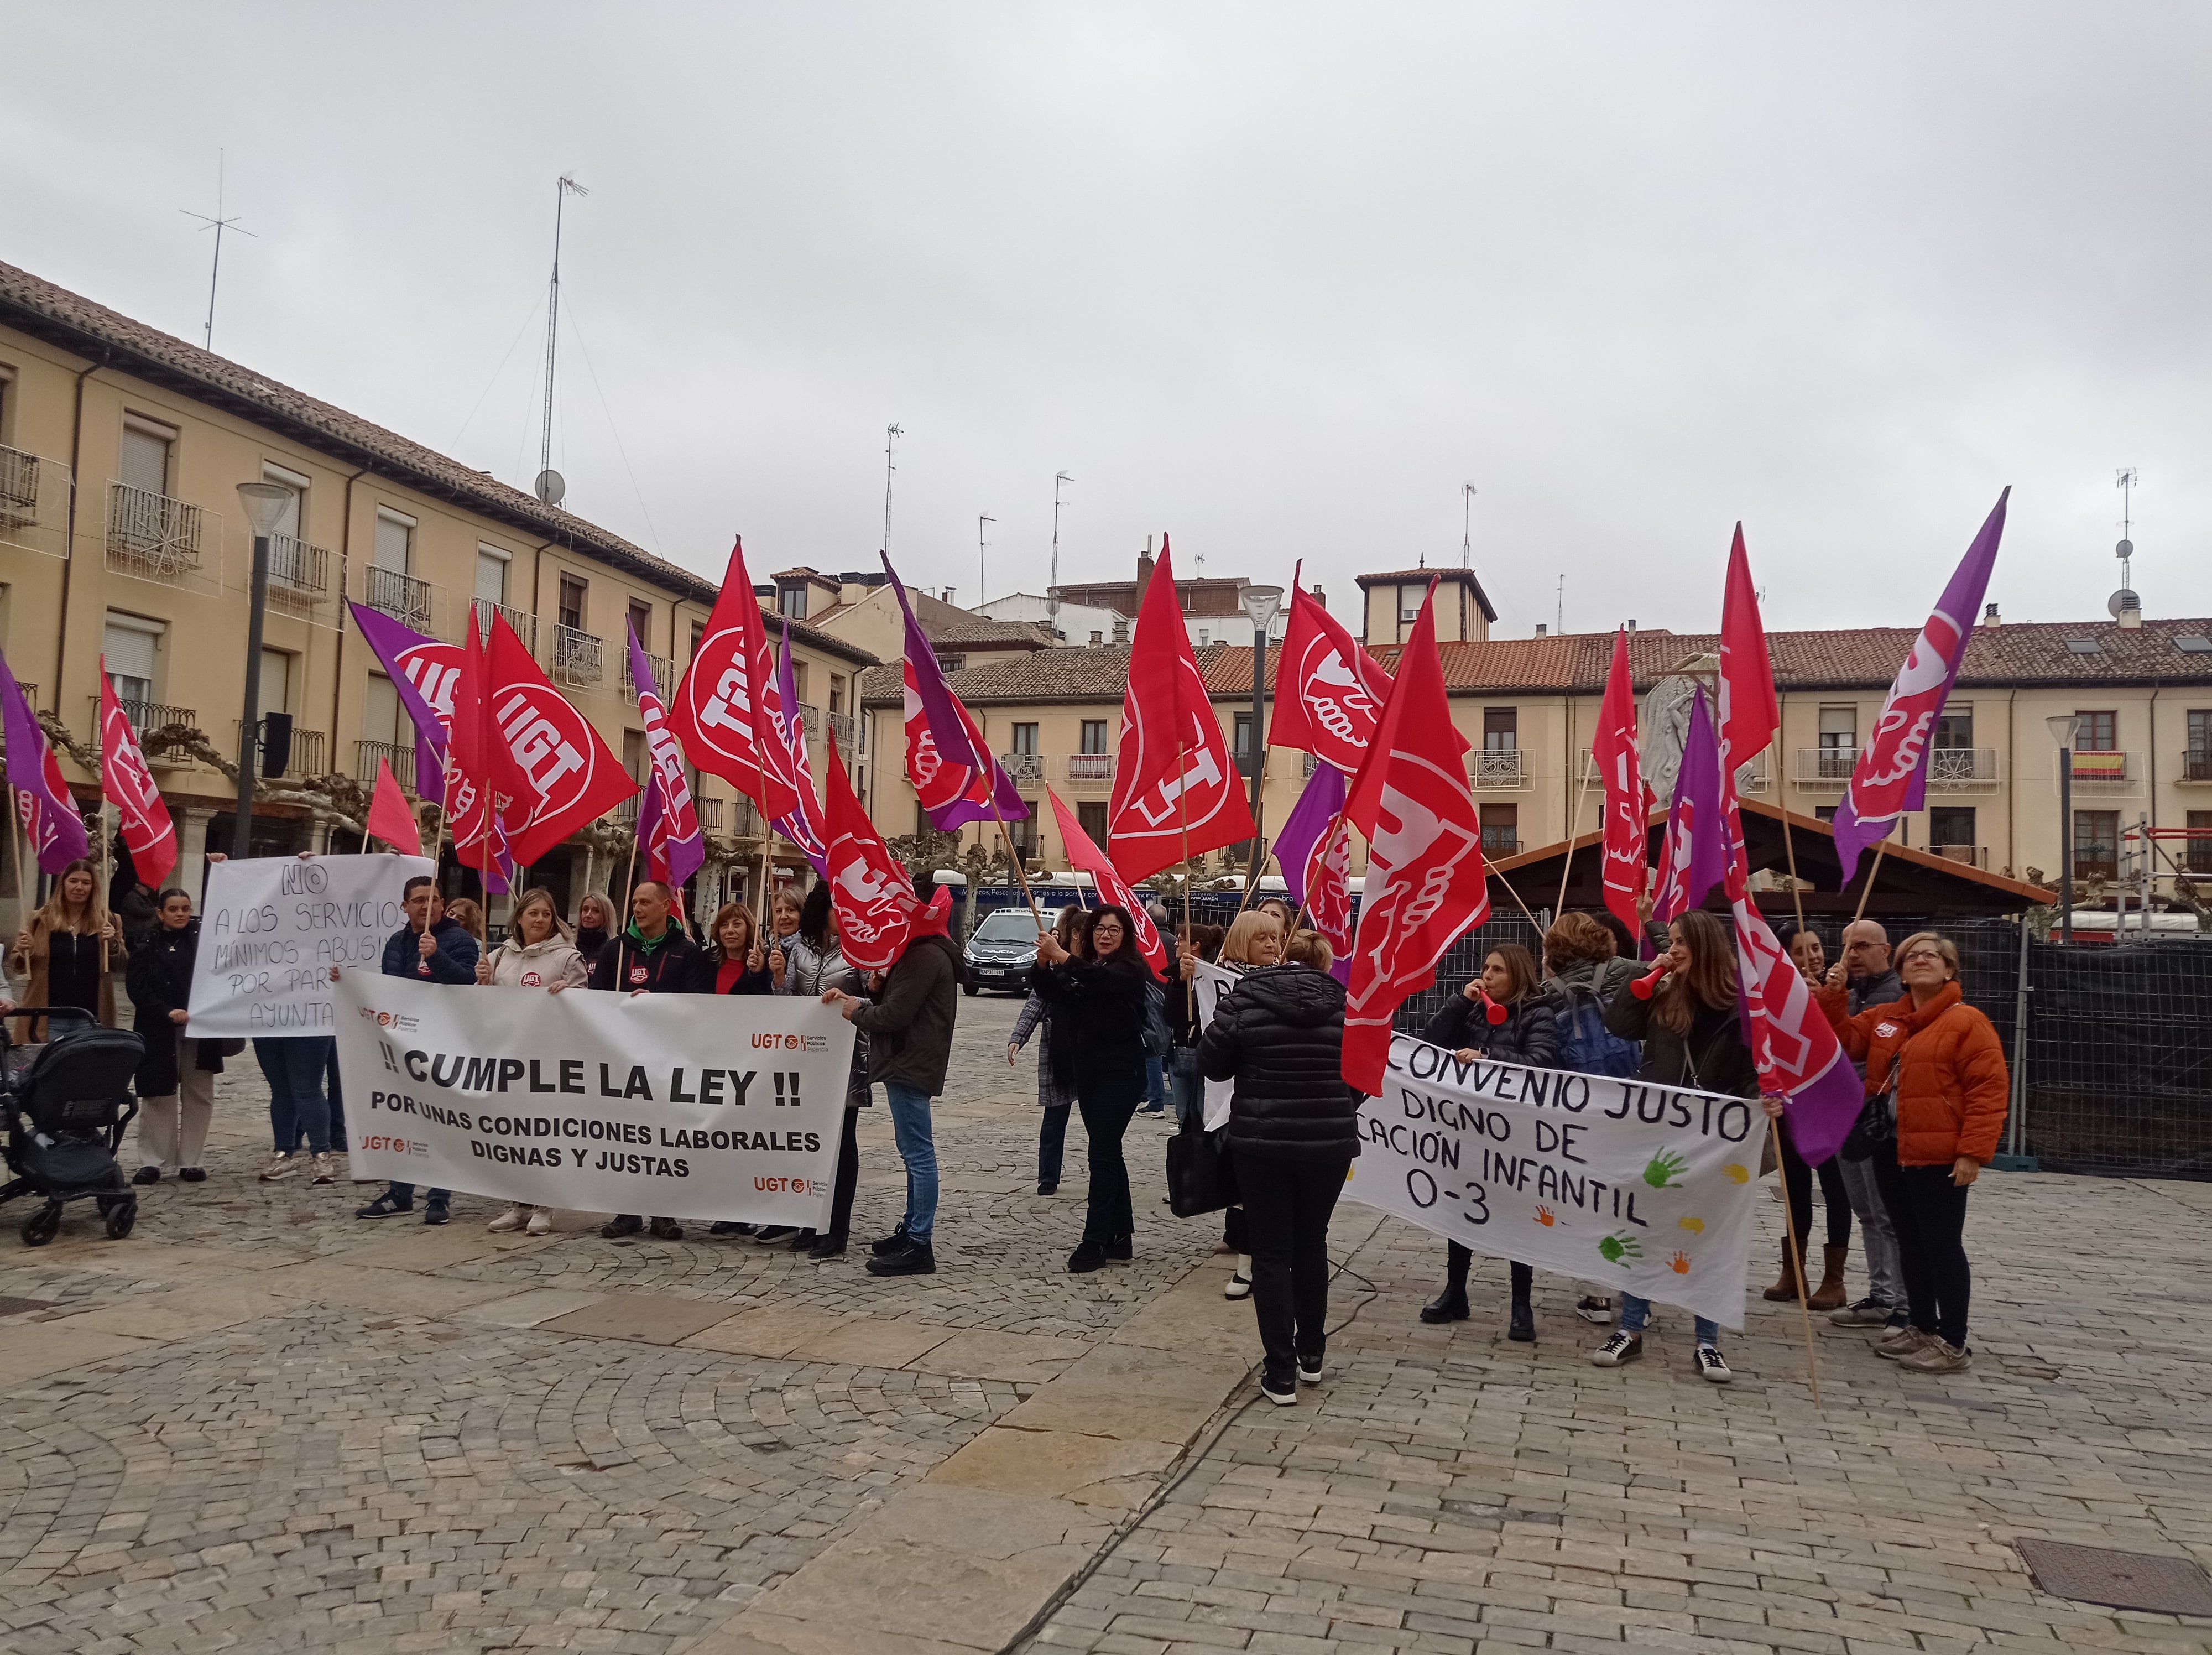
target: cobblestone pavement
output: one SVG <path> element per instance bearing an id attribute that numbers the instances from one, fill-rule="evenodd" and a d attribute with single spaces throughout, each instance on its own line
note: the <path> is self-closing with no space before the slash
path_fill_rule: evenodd
<path id="1" fill-rule="evenodd" d="M 2188 1557 L 2212 1567 L 2212 1332 L 2203 1285 L 2212 1263 L 2212 1185 L 1990 1175 L 1977 1187 L 1967 1237 L 1977 1274 L 1972 1373 L 1917 1378 L 1874 1357 L 1857 1332 L 1818 1328 L 1822 1408 L 1811 1403 L 1797 1311 L 1753 1299 L 1748 1328 L 1726 1342 L 1738 1379 L 1721 1391 L 1690 1372 L 1687 1317 L 1661 1306 L 1642 1366 L 1600 1371 L 1580 1359 L 1601 1333 L 1574 1318 L 1572 1284 L 1539 1276 L 1537 1344 L 1507 1343 L 1502 1267 L 1478 1265 L 1474 1320 L 1449 1329 L 1422 1327 L 1413 1313 L 1441 1277 L 1441 1246 L 1395 1222 L 1340 1208 L 1334 1313 L 1352 1317 L 1333 1341 L 1327 1379 L 1291 1410 L 1248 1402 L 1212 1448 L 1026 1647 L 1145 1655 L 1218 1652 L 1592 1650 L 1637 1646 L 1699 1651 L 2212 1650 L 2212 1623 L 2055 1599 L 2034 1587 L 2011 1542 L 2021 1536 Z M 1754 1260 L 1772 1259 L 1780 1231 L 1775 1208 Z"/>
<path id="2" fill-rule="evenodd" d="M 1643 1366 L 1604 1373 L 1579 1360 L 1597 1332 L 1570 1316 L 1571 1284 L 1540 1278 L 1538 1345 L 1504 1342 L 1502 1270 L 1480 1267 L 1474 1322 L 1430 1329 L 1413 1318 L 1440 1269 L 1438 1244 L 1358 1208 L 1339 1212 L 1338 1333 L 1327 1380 L 1291 1410 L 1252 1404 L 1249 1311 L 1222 1302 L 1212 1225 L 1171 1220 L 1158 1199 L 1164 1122 L 1132 1127 L 1139 1231 L 1134 1266 L 1068 1277 L 1084 1185 L 1079 1123 L 1060 1196 L 1035 1197 L 1033 1072 L 1004 1062 L 1014 1001 L 968 999 L 938 1137 L 946 1174 L 936 1278 L 891 1282 L 736 1240 L 602 1242 L 583 1214 L 544 1240 L 483 1232 L 494 1205 L 462 1196 L 447 1228 L 350 1218 L 365 1190 L 258 1183 L 266 1098 L 249 1057 L 223 1080 L 209 1183 L 148 1191 L 138 1234 L 111 1244 L 80 1218 L 47 1250 L 0 1247 L 0 1652 L 615 1650 L 644 1655 L 955 1655 L 1018 1642 L 1036 1612 L 1051 1610 L 1030 1649 L 1291 1651 L 1656 1646 L 1705 1650 L 2212 1649 L 2212 1625 L 2064 1603 L 2035 1589 L 2009 1542 L 2028 1534 L 2212 1561 L 2212 1348 L 2201 1286 L 2212 1265 L 2212 1189 L 1992 1175 L 1975 1196 L 1978 1365 L 1970 1376 L 1915 1379 L 1863 1352 L 1859 1336 L 1820 1330 L 1823 1409 L 1812 1406 L 1795 1314 L 1754 1300 L 1727 1392 L 1689 1376 L 1683 1318 L 1662 1308 Z M 883 1110 L 865 1115 L 858 1238 L 889 1230 L 903 1187 Z"/>

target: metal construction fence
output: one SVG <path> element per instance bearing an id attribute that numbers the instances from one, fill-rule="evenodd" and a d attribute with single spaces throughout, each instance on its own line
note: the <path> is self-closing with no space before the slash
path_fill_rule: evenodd
<path id="1" fill-rule="evenodd" d="M 2212 1178 L 2212 937 L 2170 933 L 2129 941 L 2037 941 L 2021 918 L 1884 919 L 1893 945 L 1917 929 L 1939 931 L 1959 948 L 1965 1000 L 1988 1016 L 2003 1045 L 2013 1084 L 2013 1110 L 2003 1147 L 2037 1160 L 2045 1170 L 2099 1175 Z M 1494 910 L 1487 923 L 1459 937 L 1438 963 L 1436 986 L 1407 1000 L 1396 1014 L 1397 1026 L 1411 1033 L 1480 970 L 1486 954 L 1503 942 L 1518 942 L 1540 957 L 1540 930 L 1524 913 Z M 1189 905 L 1196 923 L 1228 924 L 1240 908 L 1238 891 L 1194 891 Z M 975 891 L 975 917 L 1023 901 L 1018 889 L 983 885 Z M 1840 957 L 1841 917 L 1813 916 L 1807 923 L 1820 935 L 1831 961 Z M 1073 890 L 1038 891 L 1048 915 L 1078 897 Z M 1164 901 L 1174 925 L 1182 922 L 1184 904 L 1179 891 Z"/>

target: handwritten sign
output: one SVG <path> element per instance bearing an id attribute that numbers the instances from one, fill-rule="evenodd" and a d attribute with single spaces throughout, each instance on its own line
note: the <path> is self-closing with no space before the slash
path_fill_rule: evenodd
<path id="1" fill-rule="evenodd" d="M 233 860 L 210 867 L 190 1002 L 187 1033 L 193 1038 L 326 1037 L 335 1033 L 337 1018 L 329 975 L 331 966 L 380 968 L 383 943 L 406 922 L 403 895 L 407 880 L 434 873 L 429 859 L 396 854 Z"/>
<path id="2" fill-rule="evenodd" d="M 1767 1122 L 1755 1100 L 1625 1080 L 1487 1062 L 1462 1062 L 1449 1052 L 1401 1034 L 1393 1038 L 1382 1094 L 1361 1104 L 1361 1149 L 1345 1195 L 1488 1255 L 1683 1306 L 1729 1327 L 1741 1327 L 1756 1177 Z"/>

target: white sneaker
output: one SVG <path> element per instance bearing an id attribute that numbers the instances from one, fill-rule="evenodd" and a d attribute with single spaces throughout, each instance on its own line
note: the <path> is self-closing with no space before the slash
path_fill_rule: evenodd
<path id="1" fill-rule="evenodd" d="M 549 1211 L 542 1207 L 533 1210 L 526 1226 L 527 1233 L 533 1236 L 543 1236 L 551 1232 L 554 1226 Z"/>
<path id="2" fill-rule="evenodd" d="M 1599 1366 L 1615 1367 L 1641 1359 L 1644 1353 L 1641 1333 L 1628 1333 L 1616 1330 L 1597 1348 L 1588 1354 L 1588 1360 Z"/>
<path id="3" fill-rule="evenodd" d="M 1231 1278 L 1224 1289 L 1224 1298 L 1232 1300 L 1240 1300 L 1249 1298 L 1252 1289 L 1251 1278 L 1252 1260 L 1249 1255 L 1240 1254 L 1237 1257 L 1237 1263 Z"/>
<path id="4" fill-rule="evenodd" d="M 1693 1357 L 1694 1365 L 1700 1377 L 1711 1383 L 1723 1384 L 1732 1382 L 1733 1375 L 1718 1348 L 1715 1346 L 1701 1344 L 1696 1348 Z"/>
<path id="5" fill-rule="evenodd" d="M 299 1169 L 295 1158 L 287 1153 L 276 1153 L 259 1175 L 260 1181 L 277 1181 L 293 1177 Z"/>
<path id="6" fill-rule="evenodd" d="M 488 1223 L 487 1229 L 494 1232 L 507 1232 L 521 1228 L 525 1221 L 523 1209 L 518 1206 L 512 1206 Z"/>
<path id="7" fill-rule="evenodd" d="M 1274 1389 L 1274 1382 L 1263 1377 L 1261 1383 L 1262 1393 L 1270 1402 L 1279 1406 L 1293 1406 L 1297 1400 L 1296 1381 L 1289 1382 L 1283 1390 Z"/>
<path id="8" fill-rule="evenodd" d="M 1302 1357 L 1297 1362 L 1297 1377 L 1298 1383 L 1310 1385 L 1317 1384 L 1324 1376 L 1324 1365 L 1322 1359 L 1316 1359 L 1310 1364 Z"/>
<path id="9" fill-rule="evenodd" d="M 1583 1320 L 1601 1326 L 1610 1325 L 1613 1319 L 1613 1307 L 1611 1297 L 1601 1295 L 1584 1295 L 1578 1299 L 1575 1309 L 1576 1314 Z"/>
<path id="10" fill-rule="evenodd" d="M 313 1155 L 312 1163 L 313 1174 L 312 1183 L 316 1185 L 328 1185 L 335 1183 L 335 1175 L 331 1153 L 325 1152 Z"/>

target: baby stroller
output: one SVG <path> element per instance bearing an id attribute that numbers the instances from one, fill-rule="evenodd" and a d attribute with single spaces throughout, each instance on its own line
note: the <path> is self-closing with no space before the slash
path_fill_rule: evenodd
<path id="1" fill-rule="evenodd" d="M 125 1129 L 138 1110 L 130 1086 L 145 1054 L 137 1033 L 100 1026 L 90 1014 L 73 1007 L 20 1009 L 0 1015 L 0 1151 L 13 1177 L 0 1188 L 0 1204 L 23 1195 L 44 1197 L 44 1203 L 22 1221 L 20 1233 L 26 1246 L 43 1246 L 58 1234 L 66 1202 L 90 1198 L 97 1203 L 110 1238 L 127 1237 L 137 1217 L 137 1200 L 116 1158 Z M 38 1044 L 13 1044 L 6 1035 L 9 1025 L 22 1019 L 48 1019 L 48 1039 Z"/>

